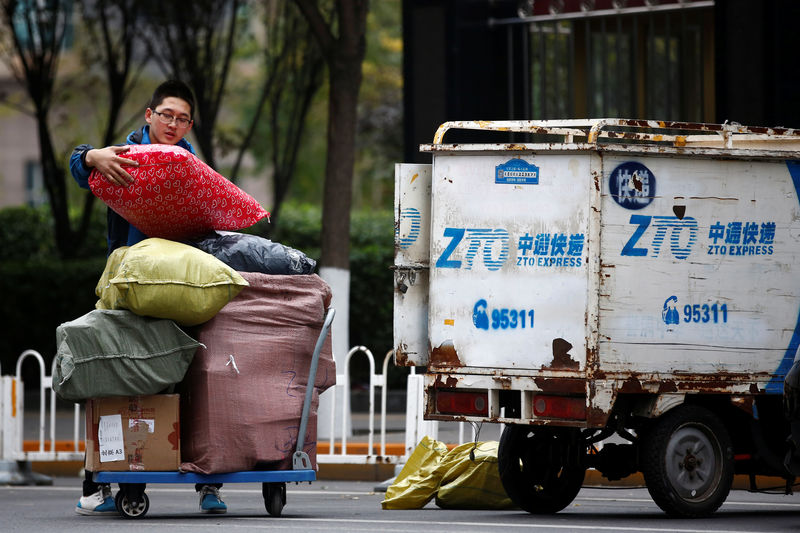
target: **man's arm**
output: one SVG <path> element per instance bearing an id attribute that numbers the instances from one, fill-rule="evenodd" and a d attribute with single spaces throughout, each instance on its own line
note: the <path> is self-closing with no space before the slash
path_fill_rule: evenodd
<path id="1" fill-rule="evenodd" d="M 120 186 L 126 187 L 134 181 L 132 177 L 122 166 L 138 166 L 139 163 L 119 156 L 129 150 L 130 146 L 111 146 L 100 149 L 96 149 L 86 143 L 75 148 L 70 158 L 70 170 L 73 177 L 81 188 L 89 189 L 88 179 L 93 169 L 97 169 L 108 181 Z"/>
<path id="2" fill-rule="evenodd" d="M 71 174 L 80 187 L 89 190 L 88 179 L 92 169 L 87 167 L 85 161 L 86 152 L 94 148 L 88 144 L 82 144 L 76 147 L 75 147 L 70 157 L 69 164 Z"/>

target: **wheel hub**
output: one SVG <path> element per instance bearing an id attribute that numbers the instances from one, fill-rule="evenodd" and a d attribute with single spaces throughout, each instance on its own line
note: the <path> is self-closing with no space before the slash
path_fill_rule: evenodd
<path id="1" fill-rule="evenodd" d="M 719 453 L 705 432 L 696 427 L 686 426 L 676 431 L 671 437 L 667 447 L 667 474 L 670 482 L 678 493 L 683 497 L 691 500 L 704 498 L 707 492 L 714 487 L 719 474 L 714 466 L 716 462 L 720 460 Z"/>
<path id="2" fill-rule="evenodd" d="M 685 456 L 682 462 L 683 468 L 687 471 L 691 473 L 702 463 L 702 459 L 697 457 L 690 452 L 687 448 Z"/>

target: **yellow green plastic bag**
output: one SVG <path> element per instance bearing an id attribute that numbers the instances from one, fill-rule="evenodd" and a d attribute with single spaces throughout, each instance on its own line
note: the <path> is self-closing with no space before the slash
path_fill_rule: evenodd
<path id="1" fill-rule="evenodd" d="M 445 470 L 442 476 L 436 496 L 436 505 L 442 508 L 455 509 L 504 509 L 513 508 L 514 504 L 507 495 L 500 480 L 497 462 L 498 441 L 468 443 L 459 446 L 450 451 L 444 459 L 440 468 Z M 474 459 L 469 455 L 472 451 Z"/>
<path id="2" fill-rule="evenodd" d="M 505 509 L 515 507 L 502 487 L 497 466 L 497 451 L 498 443 L 494 441 L 463 444 L 449 451 L 444 443 L 424 437 L 412 454 L 392 485 L 388 487 L 382 509 L 421 509 L 435 497 L 438 507 L 456 509 Z"/>
<path id="3" fill-rule="evenodd" d="M 434 496 L 438 489 L 439 479 L 434 474 L 441 460 L 448 452 L 445 444 L 425 436 L 414 450 L 401 471 L 386 492 L 385 499 L 382 503 L 382 509 L 418 509 L 424 507 Z"/>
<path id="4" fill-rule="evenodd" d="M 213 256 L 191 246 L 177 242 L 158 238 L 148 238 L 109 257 L 106 268 L 96 289 L 100 302 L 95 306 L 100 309 L 127 309 L 139 315 L 173 320 L 179 324 L 187 326 L 197 325 L 209 320 L 248 284 L 240 274 Z"/>
<path id="5" fill-rule="evenodd" d="M 116 286 L 109 281 L 116 276 L 120 265 L 124 258 L 130 246 L 122 246 L 114 250 L 107 259 L 107 263 L 95 289 L 95 294 L 100 298 L 95 305 L 96 309 L 111 310 L 125 308 L 124 298 Z"/>

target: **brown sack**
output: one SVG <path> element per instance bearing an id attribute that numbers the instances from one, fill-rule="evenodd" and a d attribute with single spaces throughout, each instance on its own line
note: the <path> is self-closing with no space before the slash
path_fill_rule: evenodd
<path id="1" fill-rule="evenodd" d="M 211 320 L 200 327 L 195 337 L 207 348 L 199 347 L 181 386 L 181 470 L 202 473 L 219 473 L 263 469 L 290 469 L 296 445 L 311 358 L 331 297 L 330 287 L 316 275 L 273 275 L 239 272 L 250 284 Z M 334 384 L 336 375 L 329 334 L 321 352 L 304 448 L 316 470 L 316 413 L 319 394 Z"/>

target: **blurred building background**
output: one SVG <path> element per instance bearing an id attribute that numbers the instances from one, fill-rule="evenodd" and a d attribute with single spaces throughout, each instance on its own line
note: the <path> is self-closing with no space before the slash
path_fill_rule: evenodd
<path id="1" fill-rule="evenodd" d="M 430 156 L 418 153 L 418 144 L 430 142 L 438 125 L 447 120 L 478 120 L 616 117 L 701 122 L 735 121 L 745 125 L 800 127 L 800 101 L 795 95 L 800 79 L 800 64 L 794 41 L 795 25 L 800 16 L 800 2 L 788 0 L 407 0 L 403 1 L 405 160 L 423 162 Z M 460 131 L 447 140 L 456 143 L 477 134 Z"/>
<path id="2" fill-rule="evenodd" d="M 800 80 L 800 60 L 794 44 L 794 27 L 800 18 L 800 1 L 784 0 L 402 0 L 403 67 L 403 160 L 425 162 L 429 156 L 419 153 L 418 145 L 430 142 L 438 125 L 447 120 L 487 120 L 611 117 L 706 122 L 735 121 L 746 125 L 800 127 L 800 100 L 794 94 Z M 25 204 L 38 205 L 46 201 L 41 179 L 35 121 L 15 108 L 13 104 L 0 106 L 0 207 Z M 0 63 L 0 95 L 15 93 L 17 84 L 6 65 Z M 447 140 L 459 141 L 477 133 L 455 132 Z"/>

